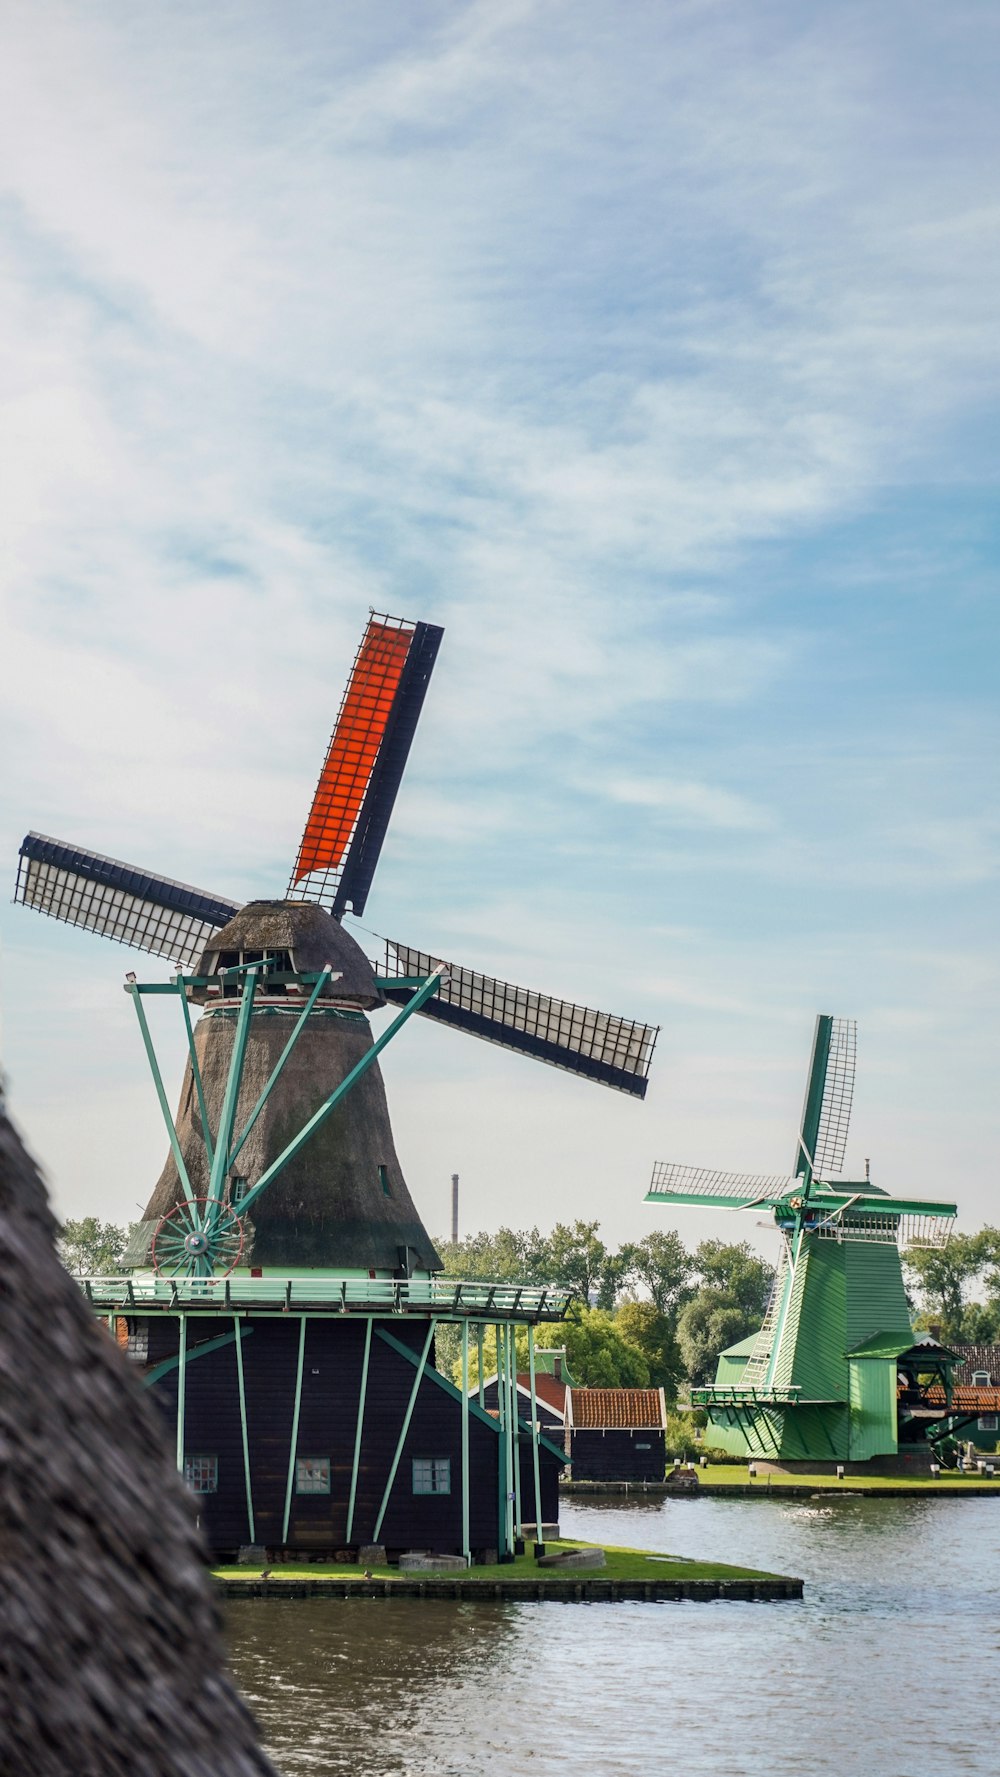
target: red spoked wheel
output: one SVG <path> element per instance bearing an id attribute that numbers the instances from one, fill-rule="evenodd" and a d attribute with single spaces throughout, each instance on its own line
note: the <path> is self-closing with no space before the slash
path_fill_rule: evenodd
<path id="1" fill-rule="evenodd" d="M 242 1255 L 245 1239 L 245 1224 L 230 1205 L 216 1198 L 197 1198 L 190 1203 L 183 1201 L 174 1206 L 159 1222 L 152 1241 L 152 1259 L 154 1272 L 165 1277 L 210 1277 L 217 1274 L 228 1275 L 235 1269 Z"/>

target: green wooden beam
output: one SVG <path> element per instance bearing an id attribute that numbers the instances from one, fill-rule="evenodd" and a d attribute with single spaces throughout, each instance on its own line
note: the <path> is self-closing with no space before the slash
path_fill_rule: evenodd
<path id="1" fill-rule="evenodd" d="M 181 987 L 178 996 L 180 1000 L 194 1082 L 197 1095 L 209 1169 L 210 1174 L 214 1161 L 214 1150 L 203 1087 L 203 1081 L 196 1051 L 188 1001 L 183 987 Z"/>
<path id="2" fill-rule="evenodd" d="M 437 1323 L 433 1318 L 429 1323 L 421 1357 L 416 1372 L 390 1470 L 373 1533 L 372 1542 L 378 1543 L 384 1518 L 397 1472 L 420 1386 L 427 1364 L 427 1360 Z"/>
<path id="3" fill-rule="evenodd" d="M 188 1364 L 234 1342 L 235 1334 L 230 1332 L 197 1345 L 187 1351 L 185 1360 Z M 174 1355 L 163 1360 L 147 1370 L 140 1380 L 140 1387 L 149 1388 L 179 1366 L 179 1355 Z M 244 1336 L 250 1336 L 254 1330 L 250 1327 Z"/>
<path id="4" fill-rule="evenodd" d="M 350 1545 L 352 1536 L 362 1444 L 363 1428 L 370 1360 L 372 1329 L 372 1321 L 370 1317 L 366 1320 L 366 1327 L 360 1383 L 350 1491 L 345 1540 Z"/>
<path id="5" fill-rule="evenodd" d="M 233 1166 L 286 1064 L 293 1051 L 319 996 L 332 973 L 332 965 L 327 964 L 324 970 L 320 972 L 308 1000 L 299 1016 L 277 1062 L 256 1103 L 238 1139 L 229 1156 L 227 1171 Z"/>
<path id="6" fill-rule="evenodd" d="M 529 1367 L 529 1380 L 535 1515 L 535 1530 L 536 1540 L 542 1540 L 539 1434 L 539 1422 L 536 1391 L 535 1349 L 534 1329 L 529 1323 L 527 1331 Z"/>
<path id="7" fill-rule="evenodd" d="M 253 1329 L 244 1329 L 239 1319 L 234 1316 L 234 1329 L 243 1458 L 250 1545 L 256 1542 L 253 1502 L 244 1370 L 242 1347 L 244 1332 L 252 1333 Z"/>
<path id="8" fill-rule="evenodd" d="M 470 1478 L 469 1447 L 469 1325 L 467 1320 L 462 1322 L 461 1335 L 461 1382 L 462 1404 L 461 1437 L 462 1535 L 462 1551 L 467 1560 L 471 1558 L 470 1539 Z"/>
<path id="9" fill-rule="evenodd" d="M 183 1476 L 185 1463 L 185 1433 L 187 1322 L 186 1316 L 182 1314 L 179 1318 L 178 1382 L 176 1420 L 176 1461 L 178 1470 Z"/>
<path id="10" fill-rule="evenodd" d="M 282 1543 L 287 1544 L 295 1471 L 305 1349 L 307 1316 L 303 1314 L 300 1318 L 300 1331 L 295 1388 L 283 1522 Z"/>
<path id="11" fill-rule="evenodd" d="M 257 1183 L 240 1202 L 240 1214 L 245 1216 L 261 1194 L 299 1152 L 344 1097 L 368 1069 L 406 1021 L 437 991 L 443 970 L 439 968 L 424 981 L 423 985 L 366 1053 L 282 1152 L 265 1171 Z"/>
<path id="12" fill-rule="evenodd" d="M 222 1198 L 245 1058 L 256 990 L 261 964 L 252 964 L 246 971 L 233 1047 L 216 1138 L 216 1149 L 210 1176 L 205 1222 L 206 1230 L 213 1227 L 218 1213 L 217 1204 Z M 241 1206 L 241 1214 L 245 1212 L 245 1201 Z"/>
<path id="13" fill-rule="evenodd" d="M 126 982 L 126 991 L 130 994 L 136 1011 L 147 1056 L 170 1145 L 186 1200 L 190 1206 L 194 1201 L 194 1194 L 167 1099 L 162 1078 L 137 984 L 133 982 Z"/>

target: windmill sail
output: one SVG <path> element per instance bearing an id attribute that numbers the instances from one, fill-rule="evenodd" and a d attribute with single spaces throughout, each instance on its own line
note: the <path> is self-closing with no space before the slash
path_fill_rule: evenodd
<path id="1" fill-rule="evenodd" d="M 427 1002 L 420 1015 L 640 1098 L 644 1097 L 658 1027 L 632 1021 L 531 991 L 450 963 L 448 977 L 433 1000 Z M 386 942 L 384 977 L 425 977 L 441 960 L 404 944 Z M 386 998 L 405 1005 L 413 988 L 385 986 Z"/>
<path id="2" fill-rule="evenodd" d="M 363 912 L 443 634 L 442 628 L 372 613 L 357 652 L 305 828 L 289 886 L 289 896 L 303 893 L 329 908 L 338 919 L 349 907 L 357 917 Z"/>
<path id="3" fill-rule="evenodd" d="M 194 966 L 213 931 L 227 923 L 237 910 L 237 903 L 210 895 L 194 887 L 134 867 L 118 860 L 32 832 L 25 837 L 20 848 L 15 901 L 69 924 L 87 929 L 126 946 L 169 958 L 187 966 Z"/>
<path id="4" fill-rule="evenodd" d="M 856 1021 L 822 1014 L 817 1019 L 795 1161 L 796 1175 L 808 1171 L 818 1179 L 839 1174 L 843 1167 L 851 1115 L 856 1057 Z"/>
<path id="5" fill-rule="evenodd" d="M 655 1165 L 645 1201 L 663 1201 L 672 1200 L 682 1203 L 708 1203 L 720 1206 L 745 1208 L 757 1205 L 771 1204 L 784 1198 L 796 1182 L 791 1175 L 755 1175 L 748 1173 L 719 1171 L 669 1162 L 660 1162 Z"/>

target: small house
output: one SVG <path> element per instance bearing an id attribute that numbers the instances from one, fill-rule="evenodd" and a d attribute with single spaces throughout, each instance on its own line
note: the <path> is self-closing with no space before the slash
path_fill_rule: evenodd
<path id="1" fill-rule="evenodd" d="M 952 1375 L 954 1405 L 970 1410 L 977 1405 L 981 1410 L 963 1426 L 957 1435 L 975 1445 L 977 1449 L 994 1454 L 1000 1445 L 1000 1427 L 998 1411 L 1000 1395 L 993 1395 L 984 1391 L 1000 1391 L 1000 1344 L 956 1344 L 951 1347 L 958 1359 Z"/>
<path id="2" fill-rule="evenodd" d="M 657 1482 L 664 1479 L 666 1408 L 663 1388 L 584 1388 L 572 1386 L 566 1392 L 565 1437 L 573 1480 L 632 1482 Z"/>

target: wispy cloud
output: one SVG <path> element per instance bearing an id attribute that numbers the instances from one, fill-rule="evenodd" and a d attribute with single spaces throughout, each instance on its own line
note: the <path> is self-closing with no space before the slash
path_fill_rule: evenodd
<path id="1" fill-rule="evenodd" d="M 590 0 L 498 0 L 413 11 L 184 4 L 172 10 L 14 1 L 0 22 L 0 498 L 4 536 L 6 775 L 0 831 L 9 854 L 32 824 L 234 894 L 281 890 L 364 611 L 369 604 L 444 621 L 448 633 L 372 905 L 375 923 L 443 945 L 483 942 L 483 965 L 580 997 L 686 1009 L 698 1054 L 729 1066 L 725 1023 L 771 996 L 767 1055 L 783 1058 L 793 1024 L 830 985 L 871 1006 L 871 956 L 904 939 L 913 953 L 982 951 L 996 858 L 995 721 L 984 679 L 996 561 L 982 494 L 982 437 L 1000 377 L 994 309 L 1000 217 L 989 178 L 998 125 L 986 71 L 998 29 L 980 8 L 771 6 L 764 14 L 701 0 L 616 14 Z M 654 1118 L 707 1116 L 708 1094 L 677 1038 L 660 1061 L 673 1083 Z M 904 1018 L 948 1002 L 899 964 L 879 1002 Z M 621 1108 L 597 1096 L 587 1139 L 619 1141 Z M 490 1051 L 470 1057 L 473 1102 L 492 1103 Z M 560 1080 L 544 1078 L 531 1104 L 556 1120 Z M 58 953 L 91 991 L 85 939 Z M 495 1184 L 501 1163 L 476 1143 L 474 1108 L 468 1140 Z M 10 987 L 9 1046 L 20 1041 L 19 987 Z M 951 979 L 977 1030 L 986 1010 Z M 31 939 L 31 971 L 44 965 L 44 928 Z M 16 936 L 11 981 L 31 978 Z M 971 507 L 930 512 L 959 488 Z"/>

